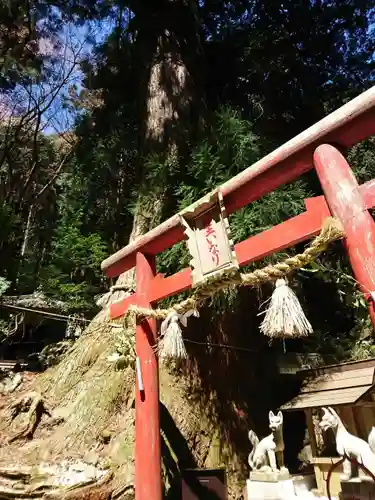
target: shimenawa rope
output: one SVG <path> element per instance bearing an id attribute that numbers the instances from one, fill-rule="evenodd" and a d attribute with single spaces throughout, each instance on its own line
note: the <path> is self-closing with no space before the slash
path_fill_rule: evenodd
<path id="1" fill-rule="evenodd" d="M 321 232 L 304 251 L 303 253 L 287 258 L 283 261 L 275 264 L 266 266 L 249 273 L 231 272 L 224 273 L 218 277 L 211 278 L 195 289 L 191 296 L 167 309 L 151 309 L 139 307 L 135 305 L 130 305 L 124 317 L 143 319 L 141 318 L 150 318 L 162 320 L 172 313 L 184 314 L 188 311 L 197 309 L 207 300 L 220 291 L 235 286 L 251 286 L 255 287 L 270 281 L 276 280 L 284 277 L 291 272 L 305 266 L 315 260 L 322 252 L 326 250 L 329 244 L 344 237 L 344 231 L 340 222 L 336 219 L 331 217 L 327 217 L 323 224 Z"/>

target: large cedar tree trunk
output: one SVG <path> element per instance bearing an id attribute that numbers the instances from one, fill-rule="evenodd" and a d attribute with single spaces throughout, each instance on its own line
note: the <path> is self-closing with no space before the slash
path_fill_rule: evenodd
<path id="1" fill-rule="evenodd" d="M 140 28 L 135 39 L 140 62 L 139 105 L 139 114 L 141 127 L 140 150 L 141 163 L 139 167 L 139 192 L 134 214 L 132 231 L 129 238 L 129 243 L 147 232 L 161 222 L 167 198 L 166 186 L 169 180 L 168 165 L 183 168 L 183 160 L 187 152 L 186 145 L 196 137 L 202 127 L 204 111 L 201 80 L 201 56 L 198 32 L 198 22 L 195 10 L 195 0 L 169 0 L 162 2 L 155 2 L 155 7 L 148 6 L 146 18 L 138 22 Z M 134 291 L 135 285 L 135 271 L 131 270 L 120 276 L 117 283 L 126 286 L 129 290 L 120 291 L 112 296 L 113 302 Z M 149 169 L 154 167 L 150 159 L 152 155 L 165 165 L 149 182 Z"/>

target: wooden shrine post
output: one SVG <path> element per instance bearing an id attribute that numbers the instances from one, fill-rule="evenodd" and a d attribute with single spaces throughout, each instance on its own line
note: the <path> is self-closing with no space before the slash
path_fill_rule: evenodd
<path id="1" fill-rule="evenodd" d="M 326 200 L 332 214 L 340 220 L 345 230 L 345 244 L 354 274 L 363 292 L 370 303 L 369 310 L 373 326 L 375 327 L 375 312 L 374 308 L 375 288 L 375 222 L 367 209 L 359 188 L 357 181 L 348 163 L 342 154 L 333 145 L 323 144 L 317 148 L 314 154 L 314 164 L 324 192 Z"/>
<path id="2" fill-rule="evenodd" d="M 162 489 L 160 431 L 159 388 L 158 363 L 152 347 L 156 342 L 157 337 L 155 320 L 145 319 L 136 323 L 136 352 L 139 362 L 141 381 L 137 372 L 135 406 L 136 411 L 135 428 L 135 446 L 136 450 L 135 457 L 135 494 L 136 500 L 162 500 Z M 146 256 L 138 251 L 136 258 L 136 286 L 137 306 L 150 308 L 149 290 L 151 282 L 155 275 L 155 258 Z"/>

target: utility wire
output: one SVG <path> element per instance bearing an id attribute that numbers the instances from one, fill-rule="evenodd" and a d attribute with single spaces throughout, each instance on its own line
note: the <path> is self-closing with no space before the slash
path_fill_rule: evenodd
<path id="1" fill-rule="evenodd" d="M 29 308 L 7 304 L 3 302 L 0 302 L 0 307 L 10 309 L 28 312 L 38 314 L 45 317 L 49 317 L 58 321 L 67 321 L 73 319 L 77 321 L 85 322 L 86 323 L 90 323 L 91 320 L 85 318 L 77 317 L 73 315 L 71 316 L 54 313 L 47 312 L 42 310 Z"/>
<path id="2" fill-rule="evenodd" d="M 243 351 L 254 352 L 260 352 L 257 350 L 241 347 L 225 344 L 221 344 L 206 342 L 201 342 L 189 339 L 183 338 L 184 342 L 200 345 L 216 347 L 228 349 Z"/>

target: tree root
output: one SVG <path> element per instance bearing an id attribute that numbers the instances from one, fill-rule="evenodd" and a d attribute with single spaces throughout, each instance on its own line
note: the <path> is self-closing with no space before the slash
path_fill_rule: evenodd
<path id="1" fill-rule="evenodd" d="M 25 471 L 18 469 L 0 468 L 0 481 L 1 479 L 12 480 L 21 480 L 25 481 L 29 480 L 31 476 L 29 472 L 25 470 Z"/>
<path id="2" fill-rule="evenodd" d="M 135 488 L 132 482 L 125 484 L 127 485 L 120 486 L 113 491 L 112 495 L 111 500 L 120 500 L 121 497 L 123 499 L 125 495 L 130 498 L 135 496 Z"/>
<path id="3" fill-rule="evenodd" d="M 109 472 L 105 477 L 98 481 L 93 482 L 93 484 L 86 484 L 82 485 L 78 484 L 64 489 L 65 490 L 57 490 L 47 493 L 44 498 L 50 500 L 111 500 L 113 489 L 111 482 L 113 478 L 113 473 Z"/>
<path id="4" fill-rule="evenodd" d="M 43 498 L 44 494 L 43 492 L 22 492 L 15 490 L 10 490 L 0 489 L 0 499 L 3 500 L 26 499 Z"/>
<path id="5" fill-rule="evenodd" d="M 50 484 L 41 482 L 32 486 L 28 484 L 32 476 L 20 472 L 20 476 L 27 475 L 27 479 L 26 484 L 21 481 L 0 483 L 0 500 L 23 499 L 33 499 L 38 498 L 47 500 L 110 500 L 112 497 L 113 486 L 111 484 L 113 477 L 112 473 L 107 474 L 101 481 L 88 481 L 84 483 L 79 483 L 69 487 L 55 487 Z M 9 480 L 9 475 L 14 479 L 17 475 L 17 471 L 5 471 L 5 478 Z"/>
<path id="6" fill-rule="evenodd" d="M 42 498 L 51 487 L 42 482 L 36 484 L 30 485 L 33 476 L 28 472 L 16 469 L 0 469 L 0 499 L 21 499 Z"/>
<path id="7" fill-rule="evenodd" d="M 37 393 L 32 393 L 21 398 L 11 405 L 10 412 L 10 421 L 13 421 L 20 413 L 27 412 L 27 422 L 26 427 L 8 440 L 8 444 L 20 439 L 32 439 L 36 429 L 40 422 L 44 413 L 50 417 L 52 416 L 50 412 L 45 405 L 42 396 Z"/>

